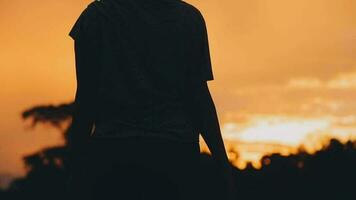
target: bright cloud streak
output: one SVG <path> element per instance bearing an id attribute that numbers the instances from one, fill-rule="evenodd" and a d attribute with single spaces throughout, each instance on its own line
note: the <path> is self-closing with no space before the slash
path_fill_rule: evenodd
<path id="1" fill-rule="evenodd" d="M 323 131 L 327 131 L 330 127 L 330 121 L 326 119 L 291 119 L 288 117 L 273 116 L 275 117 L 259 117 L 252 119 L 248 126 L 242 129 L 238 129 L 235 124 L 226 124 L 222 129 L 227 139 L 234 139 L 245 142 L 262 142 L 279 143 L 289 145 L 295 147 L 301 145 L 306 137 L 311 134 L 316 133 L 322 133 Z"/>
<path id="2" fill-rule="evenodd" d="M 355 116 L 338 117 L 334 116 L 327 116 L 320 118 L 309 118 L 282 116 L 272 116 L 256 115 L 249 118 L 246 123 L 238 124 L 234 122 L 223 124 L 222 129 L 223 135 L 227 142 L 227 146 L 238 151 L 239 156 L 230 156 L 235 165 L 241 169 L 245 168 L 247 162 L 251 162 L 253 166 L 257 168 L 261 167 L 260 160 L 264 154 L 279 153 L 286 155 L 296 153 L 298 148 L 303 147 L 307 152 L 312 153 L 320 149 L 327 143 L 329 138 L 336 138 L 343 142 L 350 140 L 356 139 L 356 128 L 352 126 L 355 122 Z"/>
<path id="3" fill-rule="evenodd" d="M 341 73 L 339 74 L 335 77 L 334 78 L 327 81 L 323 81 L 315 77 L 293 78 L 288 81 L 287 88 L 296 89 L 323 89 L 321 88 L 328 89 L 356 89 L 356 71 L 349 73 Z"/>
<path id="4" fill-rule="evenodd" d="M 356 96 L 356 46 L 355 11 L 356 1 L 345 0 L 331 1 L 319 0 L 275 1 L 209 0 L 188 0 L 200 9 L 205 17 L 208 30 L 213 69 L 216 79 L 209 83 L 222 124 L 224 136 L 229 143 L 239 150 L 239 157 L 248 160 L 258 160 L 262 154 L 256 152 L 290 152 L 294 150 L 284 145 L 295 146 L 300 143 L 314 149 L 318 149 L 321 143 L 315 143 L 314 137 L 318 138 L 324 134 L 331 135 L 343 140 L 355 132 Z M 59 143 L 62 138 L 59 133 L 50 134 L 48 129 L 35 129 L 31 135 L 25 131 L 20 116 L 22 110 L 31 106 L 42 104 L 67 102 L 73 99 L 75 92 L 75 76 L 73 42 L 67 34 L 80 13 L 90 1 L 86 0 L 70 1 L 13 0 L 1 1 L 0 26 L 4 28 L 0 33 L 1 52 L 0 73 L 5 75 L 0 79 L 1 85 L 12 86 L 3 88 L 0 92 L 1 108 L 0 117 L 3 123 L 0 127 L 0 165 L 0 174 L 19 175 L 24 174 L 21 157 L 42 147 Z M 268 144 L 277 140 L 279 144 Z M 265 116 L 256 117 L 259 113 Z M 295 119 L 289 116 L 300 116 Z"/>

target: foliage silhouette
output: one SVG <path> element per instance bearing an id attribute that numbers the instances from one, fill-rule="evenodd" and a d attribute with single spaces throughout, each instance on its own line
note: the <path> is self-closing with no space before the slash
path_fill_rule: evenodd
<path id="1" fill-rule="evenodd" d="M 354 193 L 356 176 L 356 141 L 349 141 L 344 144 L 335 139 L 331 139 L 329 145 L 312 155 L 308 154 L 305 150 L 300 149 L 299 153 L 295 155 L 283 156 L 279 154 L 268 155 L 262 158 L 262 168 L 258 170 L 249 165 L 245 170 L 234 169 L 234 175 L 237 185 L 236 192 L 239 199 L 338 199 L 355 199 Z M 46 148 L 32 154 L 23 157 L 27 172 L 26 176 L 15 180 L 6 191 L 0 191 L 0 199 L 65 199 L 66 184 L 69 177 L 70 165 L 66 145 Z M 209 154 L 202 153 L 200 158 L 201 162 L 201 171 L 203 175 L 205 192 L 204 199 L 221 199 L 224 192 L 224 186 L 218 173 L 218 167 Z M 33 118 L 34 124 L 41 123 L 50 123 L 56 126 L 64 120 L 68 120 L 71 116 L 71 104 L 65 104 L 57 106 L 41 106 L 35 107 L 24 112 L 23 118 Z M 63 132 L 65 136 L 70 128 L 70 124 Z"/>
<path id="2" fill-rule="evenodd" d="M 61 124 L 66 121 L 70 119 L 72 115 L 74 106 L 74 103 L 68 103 L 64 104 L 61 104 L 56 106 L 54 105 L 50 105 L 36 106 L 26 110 L 22 113 L 22 118 L 26 120 L 26 119 L 30 118 L 32 121 L 32 127 L 33 127 L 38 123 L 48 123 L 54 126 L 55 127 L 61 127 Z"/>

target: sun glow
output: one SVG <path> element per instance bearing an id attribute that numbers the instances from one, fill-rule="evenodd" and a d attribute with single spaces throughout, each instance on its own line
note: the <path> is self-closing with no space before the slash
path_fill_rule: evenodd
<path id="1" fill-rule="evenodd" d="M 224 136 L 228 139 L 236 139 L 243 142 L 262 142 L 283 144 L 291 146 L 296 147 L 302 144 L 304 140 L 308 135 L 313 134 L 321 133 L 327 130 L 330 126 L 330 121 L 326 119 L 309 119 L 296 118 L 296 119 L 285 117 L 257 117 L 251 120 L 249 124 L 242 128 L 238 128 L 238 125 L 231 123 L 225 125 L 222 129 Z"/>
<path id="2" fill-rule="evenodd" d="M 258 169 L 262 156 L 274 153 L 286 155 L 297 153 L 299 147 L 303 147 L 308 153 L 313 153 L 327 144 L 330 137 L 336 138 L 343 142 L 356 138 L 356 56 L 355 1 L 346 0 L 332 1 L 215 1 L 187 0 L 202 11 L 208 28 L 211 59 L 216 80 L 208 82 L 221 122 L 224 140 L 231 160 L 241 169 L 247 167 L 247 161 Z M 0 96 L 2 124 L 0 126 L 0 177 L 10 177 L 21 176 L 25 174 L 22 157 L 45 147 L 63 143 L 63 138 L 58 129 L 49 129 L 45 126 L 29 131 L 20 116 L 22 110 L 39 105 L 64 103 L 74 99 L 76 85 L 73 41 L 67 34 L 82 10 L 87 6 L 90 0 L 39 1 L 11 0 L 13 1 L 1 1 L 0 24 L 1 29 L 0 34 L 0 63 L 1 85 Z M 201 146 L 203 151 L 208 151 L 202 139 Z M 264 159 L 262 163 L 271 163 L 269 159 Z"/>
<path id="3" fill-rule="evenodd" d="M 339 122 L 332 117 L 314 118 L 311 119 L 283 116 L 255 116 L 250 118 L 247 123 L 241 125 L 234 123 L 227 123 L 222 126 L 222 131 L 229 157 L 229 158 L 238 168 L 243 169 L 246 167 L 248 162 L 250 162 L 254 168 L 260 168 L 262 163 L 261 159 L 264 155 L 268 155 L 274 153 L 279 153 L 286 156 L 288 155 L 297 153 L 299 148 L 303 149 L 307 152 L 311 154 L 319 150 L 329 143 L 328 142 L 331 137 L 335 137 L 343 141 L 356 138 L 355 131 L 345 129 L 335 128 L 335 123 Z"/>

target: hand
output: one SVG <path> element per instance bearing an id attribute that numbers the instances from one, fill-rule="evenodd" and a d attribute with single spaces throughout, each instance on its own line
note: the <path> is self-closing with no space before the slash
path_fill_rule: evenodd
<path id="1" fill-rule="evenodd" d="M 86 140 L 77 140 L 79 141 L 72 142 L 68 144 L 68 150 L 69 162 L 73 169 L 78 168 L 84 160 L 88 152 L 87 153 L 88 147 L 88 141 Z"/>
<path id="2" fill-rule="evenodd" d="M 235 179 L 232 173 L 228 178 L 227 176 L 227 180 L 225 180 L 227 184 L 227 199 L 230 200 L 237 200 L 237 187 L 235 183 Z"/>
<path id="3" fill-rule="evenodd" d="M 223 183 L 224 187 L 224 191 L 226 191 L 226 199 L 229 200 L 237 200 L 237 187 L 235 183 L 235 178 L 233 170 L 234 170 L 232 165 L 227 161 L 219 163 L 219 167 Z"/>
<path id="4" fill-rule="evenodd" d="M 81 136 L 81 137 L 68 136 L 68 144 L 67 144 L 69 152 L 72 153 L 84 153 L 82 152 L 86 151 L 90 138 L 91 137 L 85 137 Z"/>

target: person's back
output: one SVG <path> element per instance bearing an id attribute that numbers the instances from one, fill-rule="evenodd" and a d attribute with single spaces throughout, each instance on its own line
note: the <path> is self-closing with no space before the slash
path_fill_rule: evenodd
<path id="1" fill-rule="evenodd" d="M 207 38 L 200 37 L 204 34 L 202 27 L 204 22 L 198 10 L 186 2 L 175 0 L 102 0 L 91 3 L 83 12 L 70 34 L 75 39 L 80 39 L 82 32 L 89 32 L 87 40 L 92 40 L 96 53 L 90 58 L 76 58 L 88 62 L 86 66 L 88 77 L 92 82 L 92 101 L 95 107 L 91 108 L 95 123 L 95 131 L 92 136 L 105 137 L 124 137 L 131 136 L 135 133 L 118 132 L 119 126 L 129 126 L 147 130 L 146 133 L 138 132 L 134 135 L 149 135 L 190 142 L 199 140 L 199 132 L 195 129 L 184 101 L 186 100 L 185 91 L 190 78 L 212 80 L 213 78 L 209 57 L 207 46 Z M 201 64 L 206 61 L 206 65 Z"/>
<path id="2" fill-rule="evenodd" d="M 72 127 L 69 139 L 74 159 L 85 158 L 75 169 L 72 183 L 73 199 L 82 198 L 85 193 L 91 198 L 105 199 L 104 193 L 117 190 L 128 199 L 142 199 L 137 195 L 130 196 L 131 191 L 150 199 L 198 199 L 199 132 L 202 134 L 213 154 L 225 164 L 227 160 L 213 103 L 208 90 L 206 81 L 214 80 L 210 60 L 207 33 L 203 16 L 194 6 L 179 0 L 101 0 L 90 3 L 80 16 L 71 30 L 70 35 L 75 41 L 77 87 Z M 89 139 L 84 148 L 77 144 L 84 144 Z M 96 191 L 90 196 L 90 188 Z M 113 174 L 118 176 L 109 180 Z M 168 186 L 166 180 L 173 183 Z M 100 179 L 103 175 L 107 179 Z M 75 185 L 82 185 L 77 189 Z M 132 180 L 140 182 L 136 184 Z"/>

